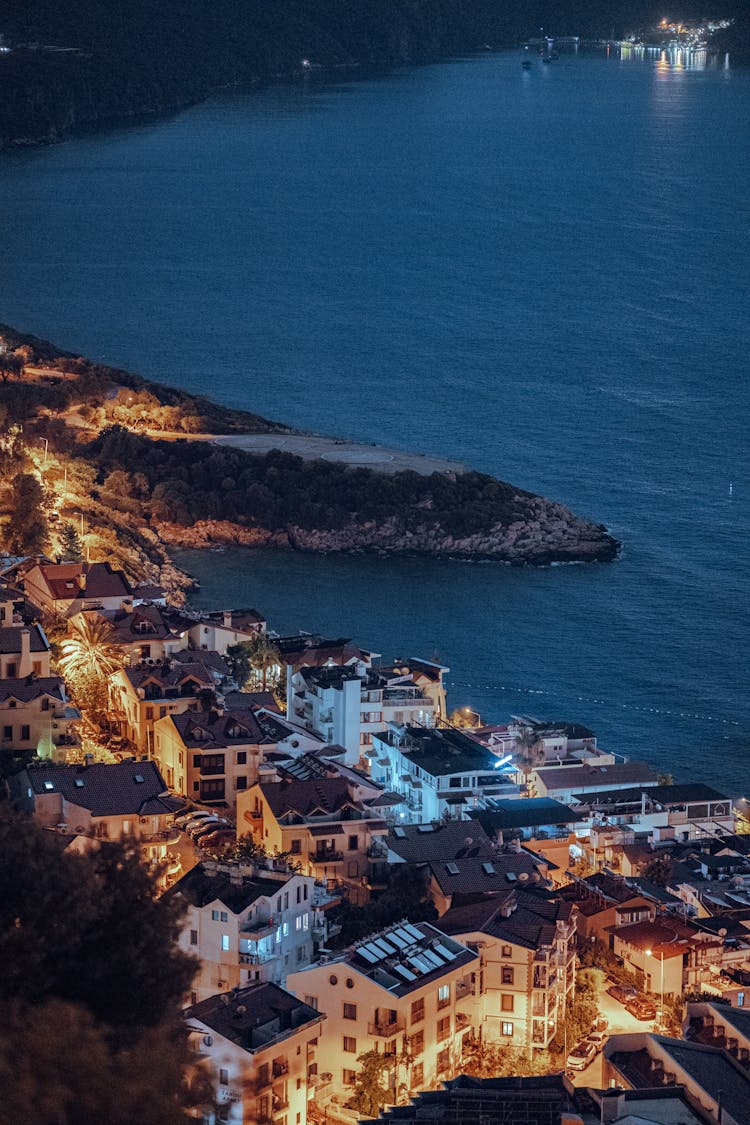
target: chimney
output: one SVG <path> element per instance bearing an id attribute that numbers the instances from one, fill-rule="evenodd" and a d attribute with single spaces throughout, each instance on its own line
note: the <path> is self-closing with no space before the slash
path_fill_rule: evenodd
<path id="1" fill-rule="evenodd" d="M 86 574 L 83 570 L 78 576 L 78 580 L 79 588 L 81 595 L 85 595 L 86 589 Z"/>
<path id="2" fill-rule="evenodd" d="M 603 1124 L 617 1121 L 621 1118 L 625 1116 L 625 1095 L 624 1091 L 617 1089 L 603 1090 L 600 1096 L 601 1100 L 601 1115 L 600 1119 Z"/>
<path id="3" fill-rule="evenodd" d="M 32 674 L 33 669 L 31 655 L 30 636 L 30 632 L 29 628 L 24 628 L 20 630 L 20 659 L 18 669 L 18 678 L 24 678 Z"/>
<path id="4" fill-rule="evenodd" d="M 228 628 L 232 627 L 232 610 L 223 610 L 223 625 Z"/>
<path id="5" fill-rule="evenodd" d="M 95 760 L 93 753 L 87 752 L 84 756 L 84 768 L 89 768 L 87 767 L 93 766 Z"/>

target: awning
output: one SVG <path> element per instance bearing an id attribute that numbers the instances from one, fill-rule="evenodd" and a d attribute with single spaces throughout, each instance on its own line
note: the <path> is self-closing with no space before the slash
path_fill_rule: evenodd
<path id="1" fill-rule="evenodd" d="M 321 837 L 344 834 L 344 830 L 342 826 L 338 824 L 327 824 L 329 825 L 313 826 L 307 826 L 311 835 L 314 837 Z"/>

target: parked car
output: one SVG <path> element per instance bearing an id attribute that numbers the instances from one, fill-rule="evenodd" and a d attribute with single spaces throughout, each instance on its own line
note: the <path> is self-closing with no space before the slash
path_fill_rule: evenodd
<path id="1" fill-rule="evenodd" d="M 200 815 L 213 815 L 204 812 L 203 810 L 192 808 L 180 813 L 174 817 L 174 823 L 181 827 Z"/>
<path id="2" fill-rule="evenodd" d="M 637 995 L 637 990 L 631 986 L 614 983 L 607 990 L 607 994 L 611 996 L 616 1000 L 624 1004 Z"/>
<path id="3" fill-rule="evenodd" d="M 583 1040 L 571 1051 L 567 1058 L 566 1064 L 566 1068 L 573 1070 L 584 1070 L 596 1056 L 597 1050 L 594 1044 L 588 1040 Z"/>
<path id="4" fill-rule="evenodd" d="M 597 1032 L 606 1031 L 609 1025 L 609 1022 L 607 1018 L 603 1016 L 599 1016 L 596 1020 L 593 1026 L 592 1030 Z"/>
<path id="5" fill-rule="evenodd" d="M 213 814 L 202 813 L 192 818 L 181 826 L 184 831 L 190 835 L 200 827 L 217 819 Z"/>
<path id="6" fill-rule="evenodd" d="M 597 1053 L 602 1050 L 605 1043 L 608 1037 L 607 1032 L 602 1030 L 603 1031 L 592 1031 L 586 1041 L 593 1044 Z"/>
<path id="7" fill-rule="evenodd" d="M 235 833 L 233 829 L 229 828 L 219 828 L 205 835 L 201 836 L 196 842 L 202 849 L 209 849 L 233 842 L 235 838 Z"/>
<path id="8" fill-rule="evenodd" d="M 211 830 L 219 825 L 220 821 L 218 817 L 213 816 L 204 818 L 194 822 L 190 822 L 186 829 L 187 833 L 194 839 L 207 830 Z"/>
<path id="9" fill-rule="evenodd" d="M 653 1002 L 647 997 L 641 994 L 637 994 L 626 1002 L 625 1007 L 627 1011 L 637 1019 L 646 1021 L 653 1020 L 656 1016 L 656 1008 Z"/>
<path id="10" fill-rule="evenodd" d="M 190 833 L 192 838 L 198 844 L 202 839 L 212 833 L 223 828 L 226 829 L 230 827 L 227 822 L 219 818 L 205 821 Z"/>

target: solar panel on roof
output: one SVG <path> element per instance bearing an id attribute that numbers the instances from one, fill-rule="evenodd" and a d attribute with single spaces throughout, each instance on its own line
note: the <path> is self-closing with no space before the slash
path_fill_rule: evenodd
<path id="1" fill-rule="evenodd" d="M 507 871 L 505 877 L 508 882 L 515 882 L 517 878 L 516 873 L 512 871 Z"/>
<path id="2" fill-rule="evenodd" d="M 412 938 L 415 941 L 422 941 L 424 937 L 423 933 L 410 923 L 406 923 L 403 928 Z"/>
<path id="3" fill-rule="evenodd" d="M 414 943 L 414 939 L 404 927 L 400 926 L 396 930 L 391 932 L 391 936 L 399 938 L 404 942 L 404 946 L 409 946 Z"/>
<path id="4" fill-rule="evenodd" d="M 495 868 L 491 862 L 484 862 L 482 865 L 483 872 L 488 875 L 495 874 Z"/>
<path id="5" fill-rule="evenodd" d="M 396 826 L 393 830 L 394 834 L 397 838 L 402 839 L 406 838 L 407 834 L 404 828 L 400 827 L 401 826 Z"/>
<path id="6" fill-rule="evenodd" d="M 459 875 L 459 868 L 454 862 L 450 862 L 445 865 L 446 872 L 452 876 L 456 876 Z"/>
<path id="7" fill-rule="evenodd" d="M 397 963 L 393 966 L 395 971 L 401 975 L 405 980 L 410 981 L 417 979 L 415 974 L 403 964 Z"/>
<path id="8" fill-rule="evenodd" d="M 433 950 L 438 953 L 448 961 L 450 961 L 456 957 L 458 953 L 449 949 L 440 943 L 438 943 L 433 946 Z"/>
<path id="9" fill-rule="evenodd" d="M 399 949 L 405 949 L 411 942 L 406 935 L 401 934 L 398 930 L 393 930 L 388 932 L 388 939 L 390 943 L 394 945 Z"/>
<path id="10" fill-rule="evenodd" d="M 422 960 L 421 956 L 413 956 L 409 958 L 409 964 L 415 967 L 419 975 L 425 974 L 432 971 L 432 966 L 430 966 L 428 962 Z"/>
<path id="11" fill-rule="evenodd" d="M 431 949 L 425 949 L 421 951 L 420 956 L 434 967 L 443 967 L 444 961 Z"/>
<path id="12" fill-rule="evenodd" d="M 421 824 L 417 826 L 418 833 L 430 833 L 434 830 L 431 824 Z"/>
<path id="13" fill-rule="evenodd" d="M 381 957 L 388 957 L 397 951 L 394 947 L 388 945 L 381 937 L 377 939 L 373 939 L 369 942 L 370 947 L 380 952 Z"/>
<path id="14" fill-rule="evenodd" d="M 366 946 L 359 946 L 356 952 L 361 955 L 369 964 L 377 964 L 381 958 L 380 956 L 375 954 Z"/>

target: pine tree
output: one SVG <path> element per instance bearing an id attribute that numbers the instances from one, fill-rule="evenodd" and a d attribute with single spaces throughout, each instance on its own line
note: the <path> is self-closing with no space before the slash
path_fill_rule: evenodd
<path id="1" fill-rule="evenodd" d="M 60 545 L 63 561 L 81 561 L 83 556 L 83 550 L 80 538 L 73 524 L 67 523 L 63 525 L 60 534 Z"/>

